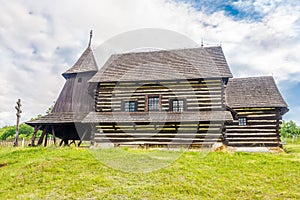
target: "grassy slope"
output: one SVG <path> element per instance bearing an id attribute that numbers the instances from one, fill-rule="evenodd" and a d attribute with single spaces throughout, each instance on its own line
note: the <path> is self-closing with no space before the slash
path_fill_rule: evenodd
<path id="1" fill-rule="evenodd" d="M 270 154 L 233 153 L 211 152 L 205 156 L 198 152 L 186 152 L 169 166 L 149 173 L 128 173 L 113 169 L 101 163 L 86 149 L 70 148 L 28 148 L 22 149 L 0 148 L 0 199 L 63 199 L 84 199 L 88 198 L 103 199 L 179 199 L 212 199 L 300 199 L 300 144 L 294 144 L 288 147 L 290 153 Z M 138 158 L 144 158 L 150 151 L 126 149 L 112 149 L 108 150 L 99 150 L 104 161 L 121 160 L 130 160 L 134 161 Z M 167 154 L 172 157 L 176 152 L 151 151 L 157 156 Z M 115 155 L 120 155 L 119 159 Z"/>

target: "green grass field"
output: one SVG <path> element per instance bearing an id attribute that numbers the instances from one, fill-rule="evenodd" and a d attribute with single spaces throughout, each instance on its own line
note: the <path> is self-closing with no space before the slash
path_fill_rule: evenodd
<path id="1" fill-rule="evenodd" d="M 221 152 L 208 152 L 188 151 L 190 152 L 119 148 L 109 149 L 88 150 L 83 148 L 0 148 L 0 199 L 300 199 L 300 141 L 286 145 L 287 153 L 243 153 Z"/>

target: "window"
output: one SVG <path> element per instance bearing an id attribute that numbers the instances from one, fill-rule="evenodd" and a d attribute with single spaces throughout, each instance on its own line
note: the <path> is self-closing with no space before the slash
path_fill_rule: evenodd
<path id="1" fill-rule="evenodd" d="M 137 102 L 135 101 L 125 101 L 124 104 L 124 111 L 127 112 L 133 112 L 137 110 Z"/>
<path id="2" fill-rule="evenodd" d="M 240 118 L 239 119 L 239 126 L 243 126 L 247 125 L 247 119 L 244 117 Z"/>
<path id="3" fill-rule="evenodd" d="M 152 97 L 148 97 L 148 111 L 158 111 L 160 107 L 159 106 L 159 96 L 150 96 Z"/>
<path id="4" fill-rule="evenodd" d="M 172 110 L 174 112 L 183 112 L 184 108 L 184 102 L 185 104 L 184 100 L 180 100 L 176 99 L 171 101 L 171 106 L 172 106 L 170 110 Z"/>
<path id="5" fill-rule="evenodd" d="M 82 78 L 78 78 L 78 83 L 81 83 L 82 82 Z"/>

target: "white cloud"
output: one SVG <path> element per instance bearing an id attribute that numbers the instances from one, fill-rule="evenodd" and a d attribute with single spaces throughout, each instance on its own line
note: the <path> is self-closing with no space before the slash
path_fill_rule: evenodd
<path id="1" fill-rule="evenodd" d="M 300 15 L 300 6 L 288 2 L 284 4 L 275 0 L 266 1 L 258 0 L 240 1 L 234 4 L 238 8 L 245 11 L 254 8 L 264 16 L 260 21 L 238 20 L 228 16 L 221 11 L 208 14 L 193 8 L 186 3 L 178 1 L 150 0 L 117 0 L 105 1 L 89 0 L 85 1 L 75 0 L 60 0 L 48 1 L 21 0 L 17 1 L 3 1 L 0 8 L 0 118 L 0 126 L 14 123 L 15 119 L 14 105 L 17 98 L 22 98 L 24 113 L 22 119 L 26 120 L 40 113 L 44 113 L 47 108 L 57 96 L 64 83 L 64 79 L 60 75 L 75 62 L 86 46 L 88 41 L 88 34 L 90 29 L 94 30 L 93 46 L 95 47 L 113 36 L 123 32 L 141 28 L 160 28 L 172 30 L 184 34 L 200 43 L 202 36 L 206 43 L 215 44 L 222 42 L 225 54 L 235 76 L 268 75 L 273 74 L 278 80 L 297 79 L 293 74 L 300 74 L 300 59 L 298 51 L 300 47 L 299 29 Z"/>

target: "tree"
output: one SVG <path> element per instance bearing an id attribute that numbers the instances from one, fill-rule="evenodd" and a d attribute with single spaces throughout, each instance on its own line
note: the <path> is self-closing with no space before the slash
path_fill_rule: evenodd
<path id="1" fill-rule="evenodd" d="M 298 127 L 296 123 L 293 121 L 292 120 L 287 122 L 283 120 L 283 122 L 280 128 L 280 133 L 282 137 L 299 137 L 300 135 L 300 127 Z"/>
<path id="2" fill-rule="evenodd" d="M 6 140 L 13 139 L 15 136 L 16 126 L 6 126 L 2 128 L 0 128 L 0 140 Z M 34 128 L 24 123 L 21 123 L 19 127 L 19 138 L 22 138 L 27 139 L 31 138 L 34 130 Z M 38 135 L 41 134 L 39 130 Z"/>
<path id="3" fill-rule="evenodd" d="M 14 126 L 4 126 L 4 127 L 0 129 L 0 140 L 3 140 L 10 139 L 14 138 L 16 130 L 16 127 Z"/>

